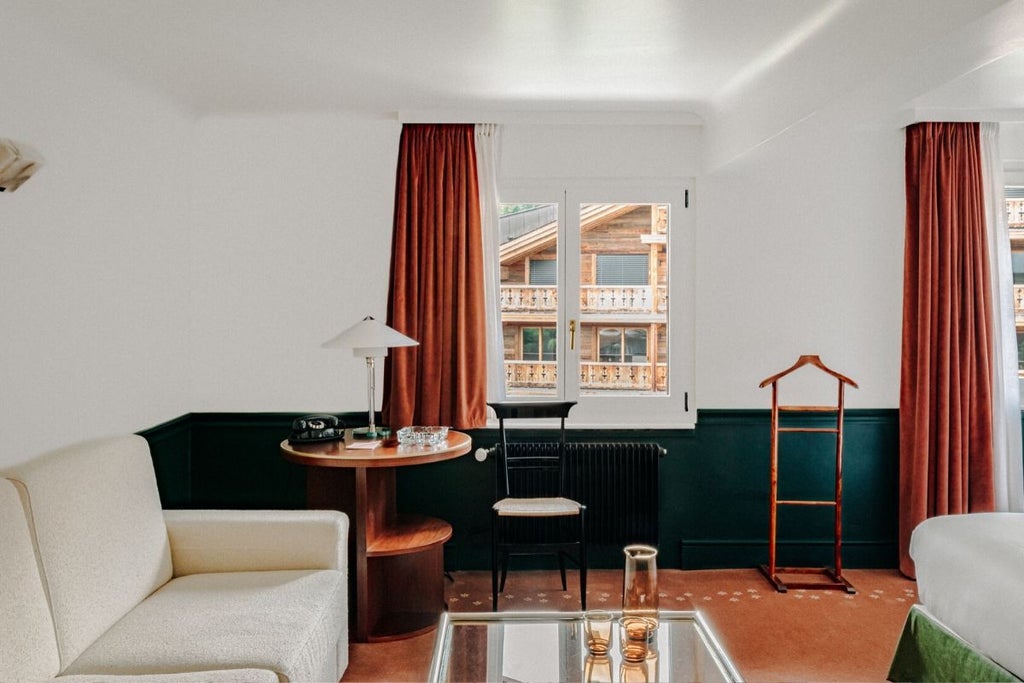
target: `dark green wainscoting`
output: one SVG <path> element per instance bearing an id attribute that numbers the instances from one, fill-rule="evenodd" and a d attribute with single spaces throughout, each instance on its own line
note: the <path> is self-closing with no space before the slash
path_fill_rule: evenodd
<path id="1" fill-rule="evenodd" d="M 701 410 L 694 430 L 569 430 L 569 439 L 588 441 L 656 441 L 669 451 L 661 461 L 659 565 L 691 569 L 753 566 L 767 561 L 768 493 L 770 415 L 768 410 Z M 139 432 L 150 442 L 164 506 L 172 508 L 303 508 L 305 471 L 280 457 L 277 445 L 288 436 L 294 413 L 196 413 Z M 895 410 L 847 410 L 844 434 L 844 474 L 843 559 L 845 567 L 896 567 L 899 413 Z M 493 458 L 480 463 L 471 455 L 449 461 L 397 470 L 399 509 L 431 515 L 450 521 L 455 533 L 446 547 L 446 565 L 452 570 L 489 567 L 489 509 L 493 495 Z M 785 497 L 832 498 L 834 440 L 819 434 L 791 434 L 780 448 L 780 495 Z M 830 564 L 832 545 L 832 514 L 829 508 L 785 508 L 780 511 L 778 560 L 781 565 L 804 566 Z M 592 567 L 621 567 L 621 548 L 595 548 L 591 552 Z M 497 439 L 496 429 L 470 430 L 475 447 L 491 447 Z M 552 438 L 553 431 L 515 432 L 515 438 Z M 811 416 L 803 420 L 809 427 L 827 424 L 828 418 Z M 349 412 L 341 417 L 356 427 L 362 414 Z"/>

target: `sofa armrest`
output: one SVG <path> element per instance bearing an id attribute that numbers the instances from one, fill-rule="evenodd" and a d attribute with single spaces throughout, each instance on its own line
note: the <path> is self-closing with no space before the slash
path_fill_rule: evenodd
<path id="1" fill-rule="evenodd" d="M 328 510 L 165 510 L 164 514 L 170 545 L 174 577 L 202 573 L 299 569 L 330 569 L 347 570 L 349 521 L 344 513 Z"/>
<path id="2" fill-rule="evenodd" d="M 195 683 L 199 681 L 206 683 L 279 683 L 280 679 L 276 673 L 268 669 L 224 669 L 226 670 L 156 674 L 122 674 L 118 675 L 100 674 L 75 674 L 55 677 L 52 683 Z"/>

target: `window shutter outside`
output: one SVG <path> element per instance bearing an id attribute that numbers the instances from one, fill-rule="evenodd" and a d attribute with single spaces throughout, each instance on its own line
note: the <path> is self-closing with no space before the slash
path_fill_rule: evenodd
<path id="1" fill-rule="evenodd" d="M 535 260 L 531 259 L 529 263 L 529 282 L 531 285 L 552 286 L 557 285 L 557 272 L 556 267 L 557 261 L 553 259 L 541 260 Z"/>
<path id="2" fill-rule="evenodd" d="M 648 284 L 649 254 L 598 254 L 597 259 L 597 284 L 615 286 L 642 285 Z"/>

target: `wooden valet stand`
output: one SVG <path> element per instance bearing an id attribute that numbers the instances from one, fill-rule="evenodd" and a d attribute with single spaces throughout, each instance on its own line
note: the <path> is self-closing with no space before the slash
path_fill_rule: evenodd
<path id="1" fill-rule="evenodd" d="M 842 576 L 841 544 L 842 522 L 842 469 L 844 390 L 846 385 L 858 388 L 854 381 L 829 368 L 815 355 L 802 355 L 793 366 L 762 381 L 758 387 L 772 386 L 769 536 L 769 559 L 767 565 L 760 565 L 760 570 L 779 592 L 785 592 L 789 589 L 837 589 L 856 594 L 855 588 Z M 832 500 L 779 500 L 778 495 L 778 474 L 779 434 L 789 432 L 835 434 L 835 473 L 834 496 Z M 792 506 L 831 506 L 834 510 L 834 567 L 777 567 L 777 514 L 779 505 Z M 778 380 L 806 365 L 811 365 L 835 378 L 838 383 L 837 405 L 780 406 L 778 398 Z M 781 426 L 780 421 L 781 414 L 794 415 L 821 414 L 834 413 L 836 418 L 835 427 L 811 427 Z M 824 577 L 824 580 L 785 582 L 779 574 L 812 574 Z"/>

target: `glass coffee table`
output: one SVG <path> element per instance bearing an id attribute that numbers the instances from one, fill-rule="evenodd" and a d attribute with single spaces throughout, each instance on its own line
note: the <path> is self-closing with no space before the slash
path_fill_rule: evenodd
<path id="1" fill-rule="evenodd" d="M 732 682 L 743 680 L 700 614 L 694 611 L 660 611 L 656 642 L 651 643 L 647 657 L 641 662 L 624 661 L 618 645 L 618 624 L 614 625 L 608 656 L 594 656 L 587 651 L 583 629 L 582 612 L 542 613 L 520 612 L 488 613 L 443 613 L 437 633 L 429 677 L 431 683 L 462 683 L 488 681 L 526 683 L 536 682 L 613 683 L 672 681 Z"/>

